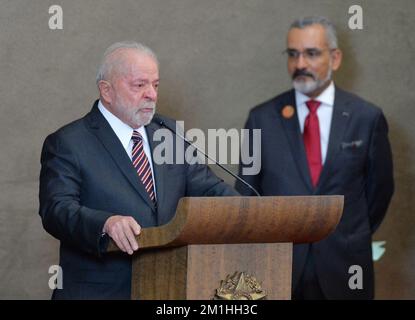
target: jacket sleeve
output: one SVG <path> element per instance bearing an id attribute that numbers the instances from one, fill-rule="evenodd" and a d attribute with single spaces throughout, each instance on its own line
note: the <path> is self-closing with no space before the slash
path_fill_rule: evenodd
<path id="1" fill-rule="evenodd" d="M 260 184 L 261 176 L 261 171 L 257 172 L 254 174 L 246 174 L 251 170 L 247 170 L 251 166 L 241 161 L 245 158 L 243 155 L 249 156 L 256 155 L 261 155 L 261 141 L 254 141 L 253 129 L 259 129 L 256 128 L 255 119 L 252 110 L 249 115 L 245 125 L 246 133 L 243 137 L 240 160 L 239 171 L 239 177 L 247 182 L 261 194 L 262 192 Z M 237 180 L 235 184 L 235 187 L 237 191 L 246 196 L 256 196 L 255 192 L 243 183 L 241 181 Z M 258 158 L 253 161 L 261 161 L 261 157 Z M 259 168 L 262 166 L 259 162 Z M 253 151 L 255 147 L 257 150 Z"/>
<path id="2" fill-rule="evenodd" d="M 39 211 L 45 230 L 53 236 L 63 242 L 76 247 L 86 252 L 94 254 L 98 256 L 105 251 L 108 243 L 108 237 L 102 234 L 103 224 L 113 213 L 96 210 L 81 205 L 82 176 L 80 164 L 72 147 L 70 142 L 66 141 L 63 136 L 56 133 L 47 137 L 42 148 L 39 193 L 40 206 Z"/>
<path id="3" fill-rule="evenodd" d="M 393 166 L 391 148 L 388 137 L 388 126 L 385 118 L 382 112 L 380 112 L 375 122 L 368 153 L 367 175 L 366 184 L 366 195 L 367 199 L 370 224 L 372 232 L 373 233 L 377 230 L 385 215 L 394 191 Z"/>

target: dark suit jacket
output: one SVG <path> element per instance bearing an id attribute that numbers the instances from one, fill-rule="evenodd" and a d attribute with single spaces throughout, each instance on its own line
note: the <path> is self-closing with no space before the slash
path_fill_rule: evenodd
<path id="1" fill-rule="evenodd" d="M 261 156 L 261 172 L 253 176 L 241 176 L 259 190 L 262 195 L 345 195 L 344 211 L 340 223 L 334 232 L 325 239 L 311 245 L 303 244 L 294 246 L 293 263 L 293 289 L 295 289 L 302 273 L 308 251 L 312 247 L 316 270 L 321 287 L 326 296 L 331 299 L 357 298 L 374 298 L 374 280 L 371 245 L 371 237 L 380 224 L 385 214 L 394 190 L 391 149 L 388 139 L 388 126 L 382 111 L 377 107 L 356 96 L 336 88 L 333 114 L 326 160 L 317 187 L 312 187 L 304 146 L 297 116 L 287 119 L 282 116 L 282 109 L 287 105 L 296 106 L 294 89 L 284 93 L 252 109 L 247 120 L 246 129 L 262 129 Z M 348 283 L 350 277 L 349 268 L 353 265 L 360 265 L 363 270 L 363 290 L 350 290 Z M 237 181 L 236 189 L 247 196 L 252 192 Z"/>
<path id="2" fill-rule="evenodd" d="M 108 236 L 101 236 L 104 223 L 112 215 L 132 215 L 143 228 L 165 224 L 173 217 L 179 198 L 186 196 L 206 196 L 237 195 L 237 192 L 214 175 L 206 165 L 168 164 L 160 165 L 153 163 L 157 194 L 157 209 L 153 204 L 139 179 L 130 159 L 118 138 L 97 107 L 97 101 L 91 111 L 83 118 L 65 126 L 47 137 L 44 143 L 41 159 L 40 188 L 40 212 L 44 228 L 52 235 L 60 240 L 60 265 L 63 271 L 63 290 L 56 289 L 52 298 L 76 299 L 93 298 L 116 298 L 129 299 L 131 288 L 131 257 L 123 253 L 112 254 L 105 253 L 108 242 Z M 159 142 L 153 141 L 153 134 L 160 126 L 152 121 L 146 128 L 152 151 Z M 174 128 L 174 121 L 163 117 L 166 124 Z"/>

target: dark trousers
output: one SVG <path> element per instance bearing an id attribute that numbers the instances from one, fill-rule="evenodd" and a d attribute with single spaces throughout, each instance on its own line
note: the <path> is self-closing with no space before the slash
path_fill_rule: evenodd
<path id="1" fill-rule="evenodd" d="M 312 247 L 309 248 L 305 266 L 302 275 L 298 284 L 296 288 L 294 288 L 292 296 L 292 300 L 325 300 L 327 299 L 324 295 L 320 286 L 317 276 L 316 272 Z"/>

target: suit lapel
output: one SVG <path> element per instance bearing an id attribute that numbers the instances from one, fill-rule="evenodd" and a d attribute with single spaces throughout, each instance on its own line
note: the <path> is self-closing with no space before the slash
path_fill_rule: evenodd
<path id="1" fill-rule="evenodd" d="M 96 101 L 91 111 L 87 116 L 87 120 L 92 131 L 103 145 L 122 173 L 147 204 L 155 211 L 155 207 L 142 184 L 132 163 L 121 143 L 109 124 L 98 109 L 98 101 Z"/>
<path id="2" fill-rule="evenodd" d="M 291 90 L 288 95 L 287 98 L 281 101 L 281 105 L 278 105 L 277 109 L 278 111 L 278 115 L 280 119 L 286 135 L 294 160 L 307 188 L 312 192 L 313 189 L 310 176 L 302 135 L 300 130 L 296 104 L 294 90 Z M 283 108 L 288 105 L 292 106 L 296 109 L 295 115 L 290 118 L 283 118 L 282 113 Z"/>
<path id="3" fill-rule="evenodd" d="M 337 155 L 340 150 L 341 143 L 343 139 L 347 126 L 352 115 L 351 111 L 349 107 L 349 103 L 344 96 L 342 91 L 336 87 L 332 118 L 330 132 L 328 148 L 325 162 L 317 187 L 317 191 L 324 186 L 325 180 L 329 177 L 331 167 Z"/>

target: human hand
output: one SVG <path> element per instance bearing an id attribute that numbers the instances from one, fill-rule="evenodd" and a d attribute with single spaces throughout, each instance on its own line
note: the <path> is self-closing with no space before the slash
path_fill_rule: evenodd
<path id="1" fill-rule="evenodd" d="M 105 223 L 102 231 L 109 235 L 114 241 L 120 250 L 127 253 L 131 256 L 138 248 L 138 244 L 135 238 L 141 231 L 141 227 L 132 216 L 127 216 L 115 215 L 107 219 Z"/>

